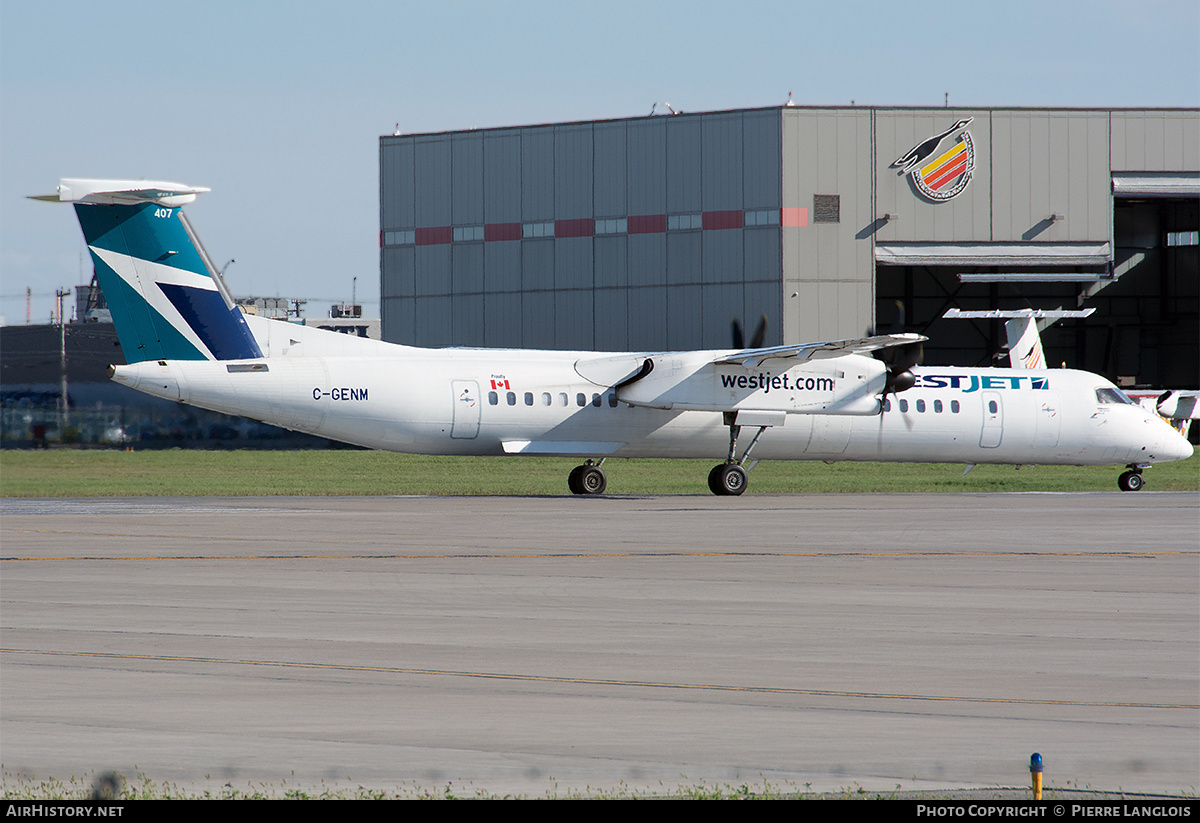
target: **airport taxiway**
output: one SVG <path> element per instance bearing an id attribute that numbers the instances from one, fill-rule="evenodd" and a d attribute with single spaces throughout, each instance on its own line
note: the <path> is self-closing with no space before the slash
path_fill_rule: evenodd
<path id="1" fill-rule="evenodd" d="M 540 794 L 567 788 L 756 783 L 818 789 L 1025 785 L 1029 754 L 1044 754 L 1047 785 L 1178 793 L 1196 790 L 1200 770 L 1200 498 L 1191 493 L 568 497 L 147 499 L 0 500 L 0 753 L 5 779 L 83 776 L 109 768 L 185 785 L 445 787 Z"/>

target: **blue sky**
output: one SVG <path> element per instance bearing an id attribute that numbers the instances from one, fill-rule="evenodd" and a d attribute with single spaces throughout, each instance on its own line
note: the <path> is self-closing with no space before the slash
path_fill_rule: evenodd
<path id="1" fill-rule="evenodd" d="M 307 298 L 307 316 L 322 316 L 332 302 L 350 299 L 353 277 L 367 314 L 378 316 L 378 137 L 399 126 L 405 133 L 645 115 L 656 101 L 697 112 L 782 104 L 790 90 L 798 104 L 941 105 L 948 91 L 952 106 L 1200 106 L 1200 5 L 1191 0 L 1056 2 L 1013 0 L 1004 3 L 846 2 L 500 2 L 150 2 L 146 0 L 4 0 L 0 6 L 0 312 L 8 323 L 24 323 L 26 287 L 33 289 L 33 322 L 48 320 L 55 288 L 75 286 L 90 279 L 90 265 L 71 209 L 24 199 L 27 194 L 51 193 L 60 177 L 124 177 L 168 180 L 211 187 L 188 211 L 217 265 L 233 258 L 226 277 L 234 294 Z"/>

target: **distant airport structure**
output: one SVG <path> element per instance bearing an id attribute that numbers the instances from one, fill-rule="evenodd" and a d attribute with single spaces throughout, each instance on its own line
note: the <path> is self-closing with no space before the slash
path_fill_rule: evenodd
<path id="1" fill-rule="evenodd" d="M 1004 351 L 1005 335 L 1001 320 L 942 321 L 947 310 L 1096 308 L 1094 314 L 1042 331 L 1048 362 L 1104 373 L 1121 385 L 1200 386 L 1200 109 L 1092 109 L 809 107 L 786 105 L 766 108 L 380 137 L 382 336 L 406 344 L 598 350 L 669 350 L 728 347 L 733 317 L 752 327 L 763 313 L 768 317 L 767 344 L 856 337 L 870 327 L 926 333 L 926 363 L 984 365 Z"/>

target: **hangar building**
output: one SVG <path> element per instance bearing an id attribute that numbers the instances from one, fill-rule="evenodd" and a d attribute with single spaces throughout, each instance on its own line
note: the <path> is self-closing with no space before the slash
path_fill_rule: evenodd
<path id="1" fill-rule="evenodd" d="M 383 339 L 404 344 L 626 351 L 729 347 L 731 318 L 769 318 L 766 345 L 861 336 L 870 327 L 927 333 L 926 363 L 972 366 L 992 362 L 1005 344 L 1001 320 L 942 320 L 946 309 L 1096 308 L 1091 318 L 1063 321 L 1042 334 L 1049 362 L 1097 371 L 1125 385 L 1200 386 L 1200 109 L 1080 109 L 833 107 L 778 107 L 429 134 L 391 135 L 380 138 L 381 303 Z"/>

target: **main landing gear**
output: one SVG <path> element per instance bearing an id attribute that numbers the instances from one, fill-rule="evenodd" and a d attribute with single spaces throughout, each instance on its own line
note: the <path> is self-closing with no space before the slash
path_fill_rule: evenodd
<path id="1" fill-rule="evenodd" d="M 575 467 L 570 473 L 568 479 L 568 486 L 573 495 L 598 495 L 604 492 L 607 484 L 606 476 L 601 467 L 603 459 L 596 463 L 589 458 L 585 464 Z"/>
<path id="2" fill-rule="evenodd" d="M 1130 465 L 1129 470 L 1121 474 L 1118 479 L 1118 487 L 1123 491 L 1138 491 L 1143 487 L 1144 483 L 1142 476 L 1142 467 L 1137 465 Z"/>
<path id="3" fill-rule="evenodd" d="M 748 486 L 747 463 L 751 451 L 768 425 L 761 425 L 739 459 L 736 454 L 737 440 L 742 427 L 737 424 L 737 412 L 725 412 L 724 421 L 730 432 L 730 445 L 726 461 L 713 467 L 708 476 L 708 485 L 713 494 L 720 496 L 737 496 L 742 494 Z"/>

